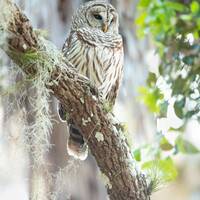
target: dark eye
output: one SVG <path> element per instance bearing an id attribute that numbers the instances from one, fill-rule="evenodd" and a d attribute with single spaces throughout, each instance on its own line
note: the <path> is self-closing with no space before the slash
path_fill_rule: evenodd
<path id="1" fill-rule="evenodd" d="M 114 21 L 114 19 L 112 19 L 111 22 L 112 24 Z"/>
<path id="2" fill-rule="evenodd" d="M 102 16 L 98 14 L 94 14 L 92 15 L 96 18 L 94 19 L 101 20 L 102 20 Z"/>

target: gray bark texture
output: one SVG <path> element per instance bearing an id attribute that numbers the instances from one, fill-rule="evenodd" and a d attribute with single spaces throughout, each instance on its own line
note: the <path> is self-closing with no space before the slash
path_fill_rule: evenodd
<path id="1" fill-rule="evenodd" d="M 69 116 L 81 130 L 85 139 L 88 143 L 89 148 L 99 167 L 104 178 L 107 189 L 107 192 L 111 200 L 146 200 L 150 199 L 147 183 L 145 178 L 141 173 L 136 170 L 136 166 L 131 154 L 124 135 L 123 130 L 119 123 L 116 123 L 112 114 L 107 112 L 102 102 L 99 98 L 96 89 L 92 87 L 89 81 L 84 77 L 77 74 L 73 67 L 65 60 L 60 59 L 59 63 L 55 65 L 54 60 L 50 58 L 52 61 L 53 70 L 47 87 L 51 90 L 53 94 L 64 106 L 67 111 Z M 8 28 L 0 30 L 7 32 L 6 36 L 6 40 L 1 47 L 16 64 L 29 76 L 34 76 L 37 72 L 37 65 L 33 65 L 36 61 L 27 64 L 23 59 L 27 52 L 34 52 L 41 51 L 42 42 L 35 33 L 27 17 L 22 13 L 18 7 L 11 2 L 7 1 L 11 15 Z M 42 52 L 47 54 L 48 57 L 51 57 L 46 49 L 42 49 Z"/>

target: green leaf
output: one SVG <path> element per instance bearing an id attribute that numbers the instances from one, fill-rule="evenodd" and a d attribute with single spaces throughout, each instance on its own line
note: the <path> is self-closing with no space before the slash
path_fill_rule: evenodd
<path id="1" fill-rule="evenodd" d="M 140 160 L 141 162 L 141 149 L 137 148 L 139 149 L 136 149 L 133 153 L 135 160 L 139 162 Z"/>
<path id="2" fill-rule="evenodd" d="M 199 113 L 200 111 L 200 109 L 196 108 L 198 109 L 189 111 L 185 114 L 185 118 L 188 119 L 189 119 L 194 115 Z"/>
<path id="3" fill-rule="evenodd" d="M 198 2 L 196 1 L 192 1 L 191 5 L 190 6 L 191 12 L 194 13 L 198 13 L 200 9 L 200 6 Z"/>
<path id="4" fill-rule="evenodd" d="M 149 6 L 149 5 L 151 1 L 152 0 L 140 0 L 139 5 L 140 7 L 144 7 L 144 8 Z"/>
<path id="5" fill-rule="evenodd" d="M 181 11 L 180 12 L 184 11 L 186 7 L 185 8 L 184 4 L 179 3 L 170 1 L 166 1 L 165 4 L 167 7 L 173 9 L 177 11 Z"/>
<path id="6" fill-rule="evenodd" d="M 200 31 L 200 19 L 198 17 L 196 21 L 197 25 L 198 31 Z M 199 39 L 199 38 L 198 37 L 198 39 Z"/>
<path id="7" fill-rule="evenodd" d="M 148 172 L 152 178 L 153 178 L 157 177 L 160 181 L 161 182 L 167 182 L 175 180 L 177 176 L 178 175 L 177 170 L 174 164 L 172 159 L 170 158 L 166 158 L 168 159 L 158 160 L 154 160 L 146 162 L 142 165 L 142 169 Z"/>
<path id="8" fill-rule="evenodd" d="M 185 64 L 189 65 L 193 65 L 194 63 L 194 56 L 185 56 L 182 60 Z"/>
<path id="9" fill-rule="evenodd" d="M 169 141 L 163 136 L 161 140 L 160 141 L 160 148 L 165 151 L 168 151 L 173 149 L 173 145 L 169 143 Z"/>
<path id="10" fill-rule="evenodd" d="M 136 18 L 135 23 L 138 25 L 143 26 L 144 25 L 147 14 L 148 13 L 144 12 L 140 14 L 138 18 Z"/>
<path id="11" fill-rule="evenodd" d="M 192 20 L 192 15 L 188 14 L 182 14 L 181 16 L 180 14 L 180 19 L 185 20 L 183 21 L 188 21 Z"/>
<path id="12" fill-rule="evenodd" d="M 155 86 L 157 80 L 156 75 L 155 73 L 149 72 L 148 76 L 147 81 L 148 86 Z"/>
<path id="13" fill-rule="evenodd" d="M 186 81 L 187 80 L 183 79 L 180 75 L 173 83 L 172 88 L 173 92 L 172 90 L 172 95 L 183 94 L 183 87 Z"/>
<path id="14" fill-rule="evenodd" d="M 142 102 L 143 100 L 143 103 L 147 106 L 150 111 L 155 113 L 159 113 L 160 109 L 159 105 L 158 105 L 157 101 L 163 99 L 163 96 L 158 88 L 152 88 L 144 87 L 140 87 L 139 89 L 140 97 L 139 97 Z"/>
<path id="15" fill-rule="evenodd" d="M 183 108 L 184 108 L 186 100 L 187 99 L 183 98 L 182 99 L 178 101 L 176 100 L 174 104 L 174 109 L 177 116 L 182 119 L 184 116 Z"/>
<path id="16" fill-rule="evenodd" d="M 147 15 L 147 14 L 144 10 L 143 12 L 139 14 L 139 15 L 136 19 L 135 21 L 136 25 L 140 26 L 137 28 L 137 35 L 139 38 L 143 38 L 145 35 L 145 30 L 147 30 L 143 27 L 145 27 L 145 22 Z"/>
<path id="17" fill-rule="evenodd" d="M 165 117 L 166 117 L 169 103 L 167 102 L 169 101 L 162 101 L 159 106 L 160 107 L 160 111 L 159 116 L 160 118 Z"/>
<path id="18" fill-rule="evenodd" d="M 183 132 L 185 129 L 185 123 L 184 125 L 178 128 L 176 128 L 170 127 L 169 131 L 174 131 Z"/>
<path id="19" fill-rule="evenodd" d="M 190 142 L 184 139 L 180 136 L 176 139 L 176 142 L 175 140 L 177 150 L 182 153 L 187 154 L 196 154 L 200 152 L 198 148 L 196 147 Z"/>

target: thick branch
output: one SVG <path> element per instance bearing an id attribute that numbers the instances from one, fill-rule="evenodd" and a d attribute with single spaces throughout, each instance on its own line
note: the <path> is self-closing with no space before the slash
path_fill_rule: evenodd
<path id="1" fill-rule="evenodd" d="M 53 70 L 51 73 L 51 77 L 47 85 L 53 92 L 53 93 L 64 106 L 68 112 L 69 117 L 74 121 L 84 135 L 93 156 L 94 156 L 106 182 L 108 194 L 112 200 L 145 200 L 149 199 L 148 189 L 144 176 L 138 173 L 135 167 L 134 161 L 131 155 L 121 128 L 119 124 L 115 123 L 112 115 L 107 113 L 97 95 L 95 91 L 90 85 L 87 79 L 76 73 L 72 66 L 68 62 L 61 58 L 58 64 L 54 62 L 55 59 L 50 55 L 46 49 L 42 49 L 42 52 L 46 54 L 47 57 L 50 57 L 49 61 L 52 66 Z M 29 58 L 29 64 L 23 60 L 25 54 L 32 52 L 41 52 L 41 47 L 41 46 L 45 46 L 39 38 L 34 32 L 28 20 L 14 4 L 8 2 L 10 13 L 9 20 L 6 27 L 0 24 L 1 31 L 7 34 L 5 39 L 7 39 L 1 47 L 10 57 L 17 64 L 24 70 L 26 74 L 33 76 L 37 71 L 36 58 Z M 0 14 L 0 19 L 5 18 L 4 14 Z M 5 20 L 0 20 L 1 22 Z"/>

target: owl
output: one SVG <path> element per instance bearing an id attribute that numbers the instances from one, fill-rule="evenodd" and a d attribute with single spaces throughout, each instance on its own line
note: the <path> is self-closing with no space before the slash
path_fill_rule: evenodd
<path id="1" fill-rule="evenodd" d="M 123 68 L 123 43 L 122 38 L 118 31 L 119 27 L 119 22 L 118 15 L 114 7 L 104 1 L 90 1 L 79 8 L 72 19 L 72 24 L 70 34 L 63 47 L 63 54 L 72 64 L 77 70 L 81 74 L 87 77 L 90 81 L 97 89 L 103 100 L 107 101 L 111 105 L 113 106 L 116 98 L 121 80 Z M 67 122 L 69 126 L 69 136 L 67 146 L 68 154 L 78 159 L 82 160 L 86 159 L 88 152 L 88 147 L 82 135 L 81 131 L 71 119 L 68 119 Z M 62 120 L 66 120 L 66 112 L 61 104 L 59 104 L 58 109 L 59 116 Z"/>

